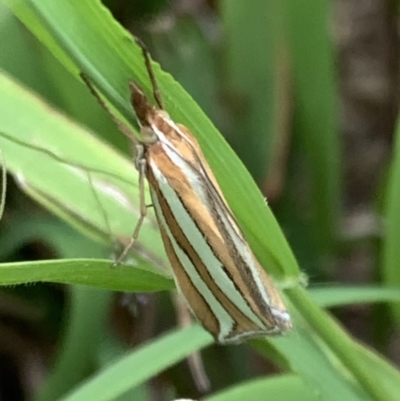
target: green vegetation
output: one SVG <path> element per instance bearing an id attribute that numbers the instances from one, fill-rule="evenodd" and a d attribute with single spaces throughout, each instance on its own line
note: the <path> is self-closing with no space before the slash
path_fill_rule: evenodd
<path id="1" fill-rule="evenodd" d="M 162 391 L 164 399 L 200 397 L 183 365 L 167 372 L 161 383 L 148 381 L 202 348 L 205 368 L 213 387 L 206 400 L 307 400 L 388 401 L 397 399 L 400 374 L 379 352 L 356 341 L 324 308 L 359 303 L 389 302 L 393 312 L 393 325 L 400 323 L 400 248 L 397 244 L 400 237 L 400 144 L 394 152 L 389 178 L 381 184 L 384 192 L 385 237 L 380 241 L 377 270 L 384 280 L 368 287 L 327 285 L 314 290 L 315 278 L 329 282 L 329 268 L 345 246 L 340 235 L 341 178 L 337 102 L 333 51 L 328 32 L 329 9 L 326 2 L 253 2 L 222 0 L 219 5 L 220 23 L 225 39 L 216 46 L 191 18 L 181 18 L 167 35 L 134 27 L 170 76 L 155 62 L 155 71 L 167 109 L 174 120 L 187 126 L 197 137 L 227 199 L 259 260 L 282 289 L 294 322 L 294 330 L 283 337 L 274 337 L 225 348 L 212 346 L 212 338 L 197 325 L 165 331 L 175 324 L 172 305 L 165 295 L 155 316 L 162 321 L 149 339 L 130 349 L 109 323 L 113 308 L 112 290 L 143 294 L 174 290 L 174 286 L 152 212 L 143 227 L 132 259 L 113 269 L 113 243 L 126 244 L 139 217 L 137 176 L 127 142 L 88 92 L 79 77 L 80 70 L 88 74 L 115 111 L 135 128 L 135 115 L 129 104 L 127 82 L 132 79 L 151 97 L 151 89 L 140 49 L 99 0 L 0 0 L 2 42 L 0 46 L 0 158 L 19 188 L 10 182 L 1 226 L 0 283 L 4 294 L 32 306 L 38 302 L 49 306 L 39 325 L 45 342 L 60 344 L 42 384 L 30 399 L 37 401 L 152 400 L 150 388 Z M 281 372 L 273 376 L 254 373 L 250 362 L 256 360 L 271 360 Z M 392 323 L 377 318 L 374 328 L 381 352 Z M 64 302 L 57 301 L 59 286 L 27 283 L 68 283 Z M 259 187 L 271 194 L 275 215 L 265 201 Z M 310 275 L 310 288 L 304 287 L 302 270 Z M 36 244 L 33 257 L 26 249 L 26 244 Z M 50 258 L 40 246 L 50 249 Z M 175 79 L 190 92 L 190 96 Z"/>

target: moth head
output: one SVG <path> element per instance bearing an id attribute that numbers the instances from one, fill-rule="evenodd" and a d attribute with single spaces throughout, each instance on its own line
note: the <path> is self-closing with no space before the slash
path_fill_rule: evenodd
<path id="1" fill-rule="evenodd" d="M 129 86 L 131 94 L 131 102 L 132 106 L 135 111 L 137 118 L 139 122 L 142 127 L 149 126 L 149 118 L 157 109 L 151 104 L 146 96 L 143 92 L 134 82 L 130 81 Z"/>

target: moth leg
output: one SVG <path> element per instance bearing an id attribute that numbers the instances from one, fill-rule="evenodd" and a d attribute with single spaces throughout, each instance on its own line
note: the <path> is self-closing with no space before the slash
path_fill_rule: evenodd
<path id="1" fill-rule="evenodd" d="M 147 206 L 145 200 L 145 190 L 144 183 L 146 164 L 146 159 L 143 157 L 136 159 L 135 163 L 139 173 L 139 192 L 140 212 L 140 216 L 137 222 L 133 233 L 129 242 L 125 247 L 121 254 L 114 263 L 114 266 L 119 265 L 125 258 L 137 239 L 139 235 L 140 230 L 144 220 L 147 215 Z M 140 155 L 140 148 L 138 145 L 138 151 Z"/>

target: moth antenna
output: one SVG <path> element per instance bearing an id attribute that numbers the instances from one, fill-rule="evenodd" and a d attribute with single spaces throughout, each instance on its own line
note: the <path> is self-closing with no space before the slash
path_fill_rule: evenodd
<path id="1" fill-rule="evenodd" d="M 153 68 L 151 62 L 151 58 L 150 53 L 148 49 L 141 39 L 135 36 L 135 40 L 139 47 L 141 48 L 142 52 L 144 58 L 147 71 L 152 85 L 153 91 L 153 95 L 156 102 L 160 109 L 165 110 L 164 103 L 162 99 L 162 96 L 156 80 Z"/>
<path id="2" fill-rule="evenodd" d="M 81 71 L 80 76 L 92 94 L 96 99 L 100 105 L 102 107 L 115 123 L 120 131 L 132 142 L 137 145 L 139 142 L 135 135 L 128 125 L 124 123 L 121 119 L 120 120 L 104 101 L 101 97 L 98 91 L 93 84 L 89 76 L 82 72 Z"/>

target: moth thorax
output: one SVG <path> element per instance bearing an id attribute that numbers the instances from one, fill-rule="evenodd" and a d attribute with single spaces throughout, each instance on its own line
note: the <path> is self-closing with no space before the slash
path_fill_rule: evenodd
<path id="1" fill-rule="evenodd" d="M 167 111 L 161 109 L 157 111 L 159 116 L 163 118 L 165 120 L 169 120 L 171 119 Z"/>

